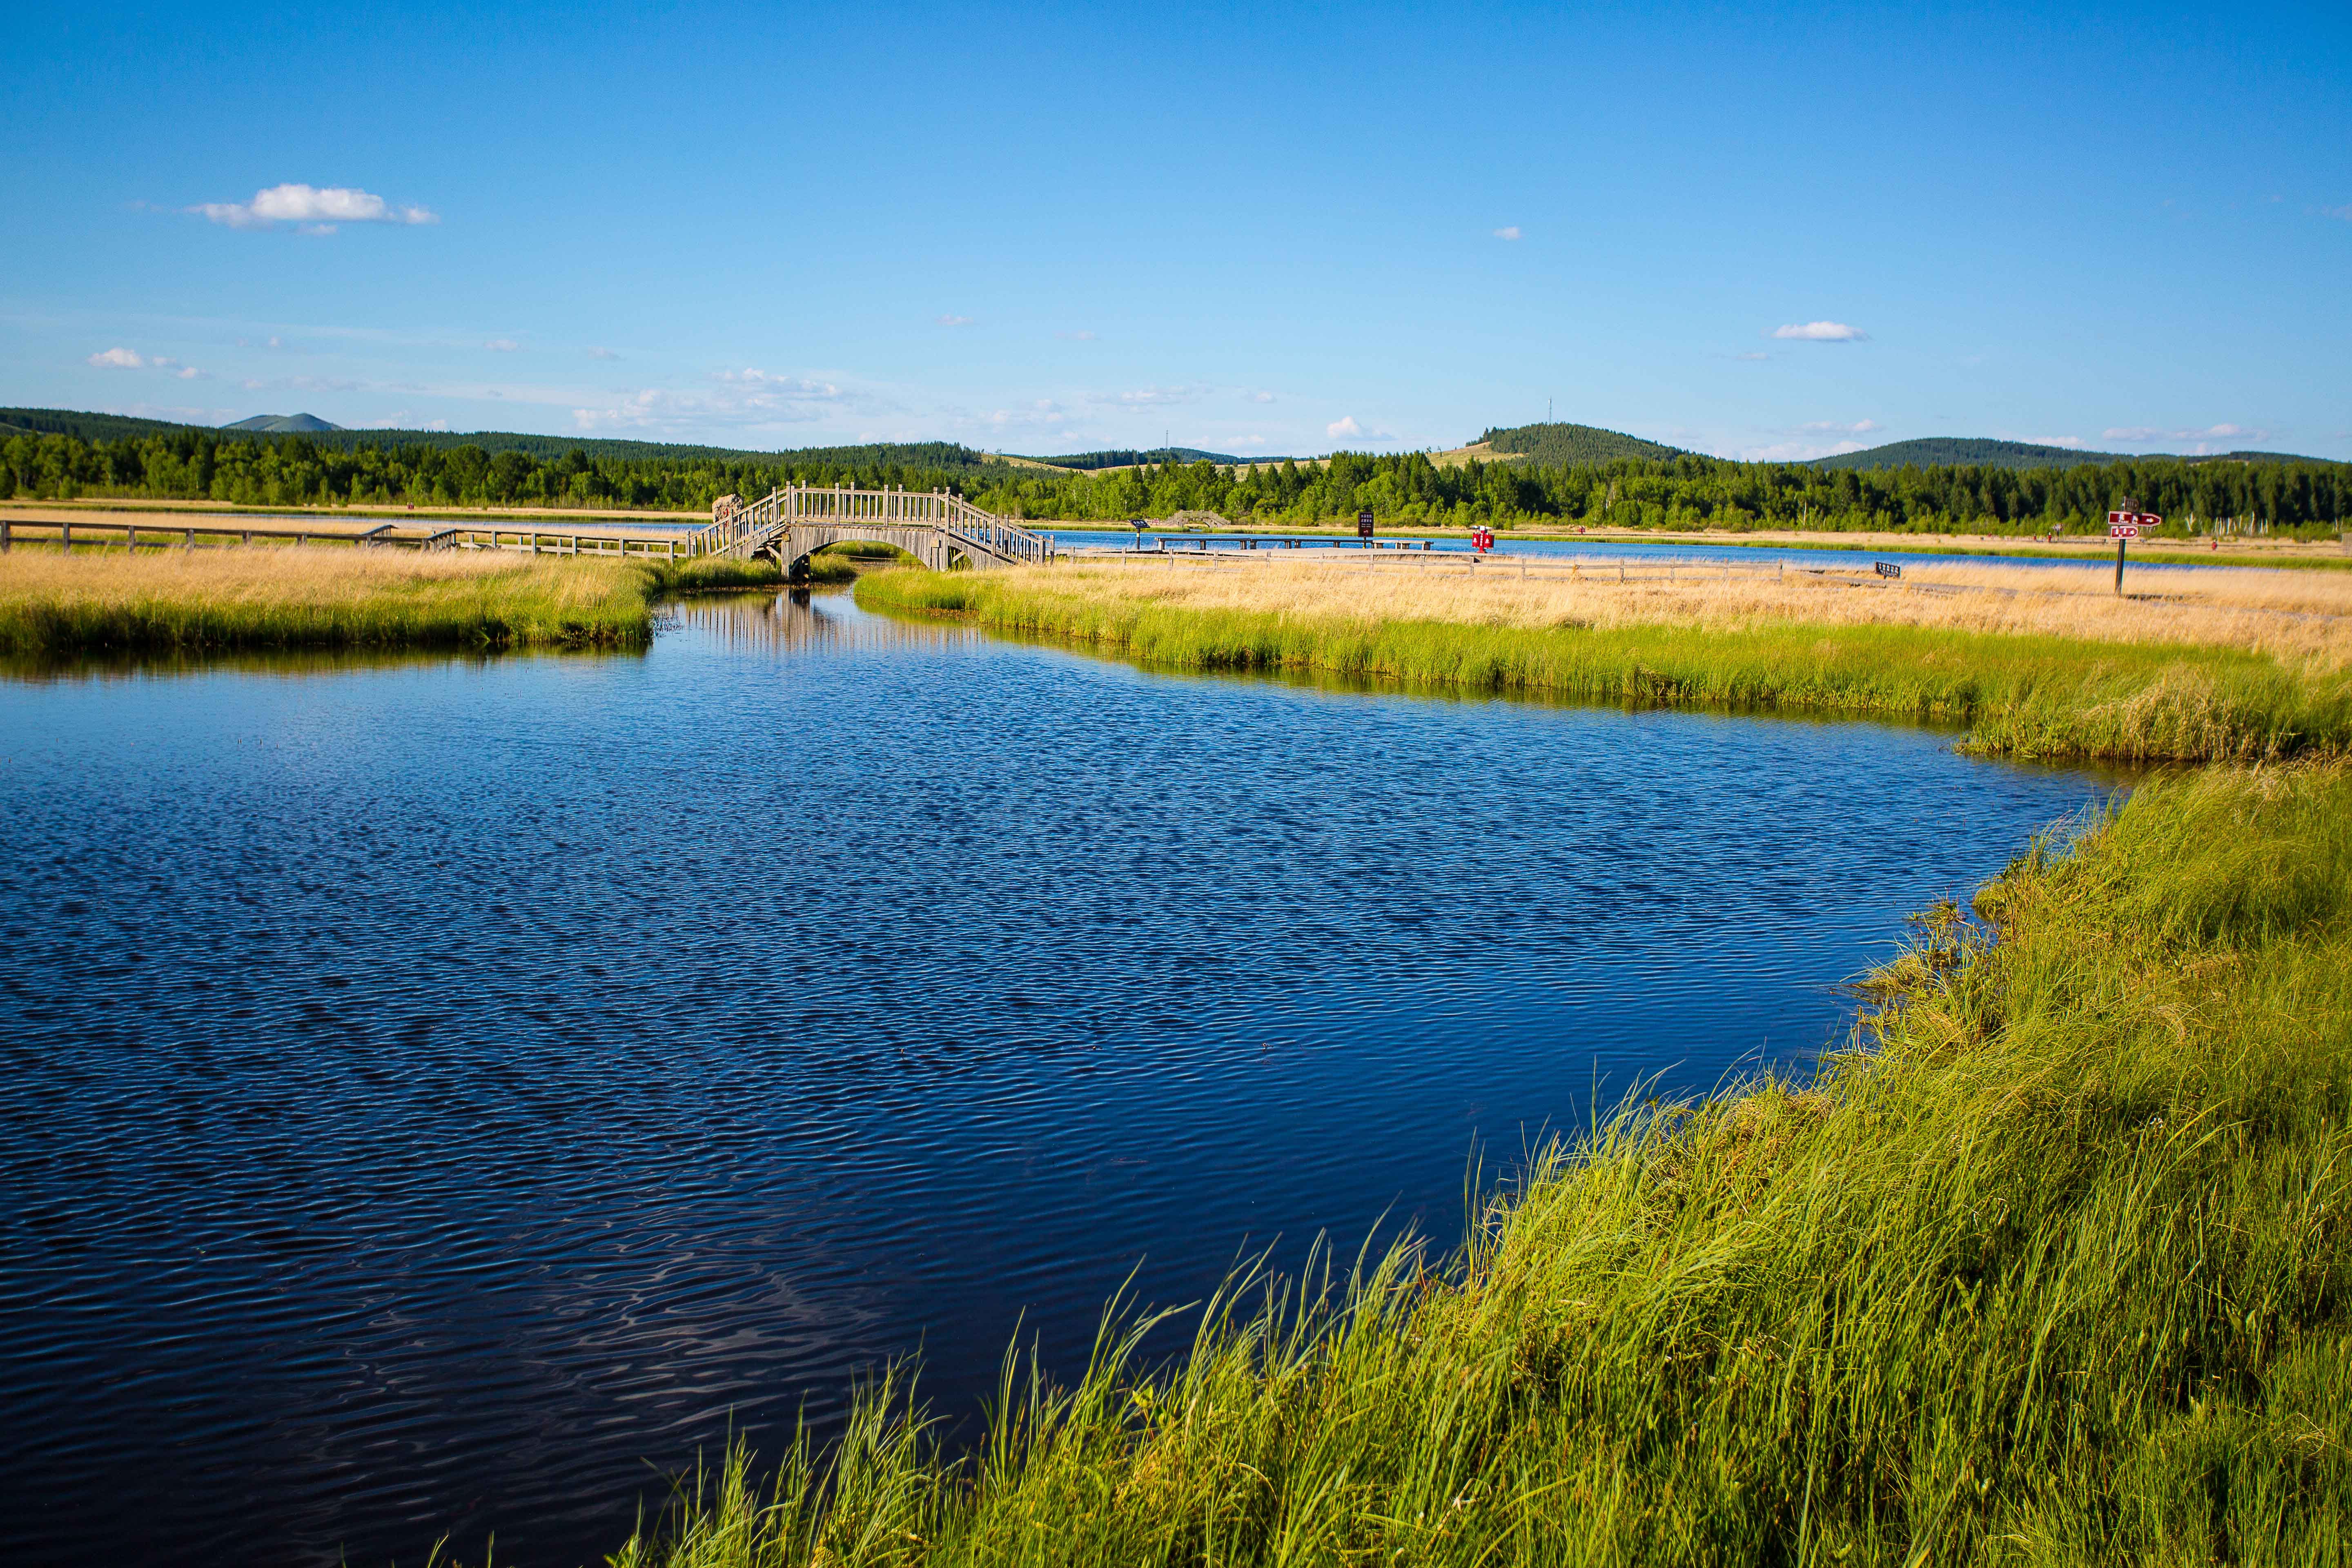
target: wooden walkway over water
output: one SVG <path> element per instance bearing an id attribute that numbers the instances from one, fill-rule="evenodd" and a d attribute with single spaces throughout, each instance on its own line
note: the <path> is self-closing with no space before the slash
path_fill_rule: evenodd
<path id="1" fill-rule="evenodd" d="M 788 574 L 814 551 L 843 542 L 877 542 L 902 550 L 935 571 L 961 563 L 975 568 L 1050 563 L 1058 554 L 1051 539 L 1021 522 L 988 512 L 946 492 L 793 485 L 746 506 L 726 497 L 707 526 L 651 528 L 619 522 L 579 526 L 517 521 L 458 523 L 288 518 L 110 516 L 96 511 L 68 519 L 16 520 L 0 513 L 0 552 L 17 543 L 142 551 L 278 543 L 465 551 L 674 563 L 705 557 L 774 557 Z"/>

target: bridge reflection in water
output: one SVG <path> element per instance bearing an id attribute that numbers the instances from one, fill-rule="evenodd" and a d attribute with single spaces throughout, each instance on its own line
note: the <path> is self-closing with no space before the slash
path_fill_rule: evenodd
<path id="1" fill-rule="evenodd" d="M 988 634 L 971 626 L 946 622 L 904 621 L 858 611 L 845 590 L 813 593 L 803 588 L 779 592 L 703 596 L 681 600 L 671 607 L 678 625 L 716 638 L 730 648 L 786 652 L 889 651 L 962 646 L 987 640 Z"/>

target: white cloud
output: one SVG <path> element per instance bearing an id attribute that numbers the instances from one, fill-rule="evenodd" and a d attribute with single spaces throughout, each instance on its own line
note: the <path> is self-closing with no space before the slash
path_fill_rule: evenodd
<path id="1" fill-rule="evenodd" d="M 142 368 L 147 362 L 135 352 L 120 346 L 89 355 L 87 363 L 95 367 L 107 368 Z"/>
<path id="2" fill-rule="evenodd" d="M 196 379 L 204 374 L 196 368 L 192 366 L 182 366 L 173 373 L 180 379 Z"/>
<path id="3" fill-rule="evenodd" d="M 2352 223 L 2352 205 L 2321 208 L 2322 215 Z"/>
<path id="4" fill-rule="evenodd" d="M 936 318 L 937 324 L 946 327 L 958 327 L 972 324 L 972 318 L 952 313 L 944 313 Z"/>
<path id="5" fill-rule="evenodd" d="M 383 418 L 359 422 L 354 427 L 382 429 L 409 429 L 436 431 L 446 431 L 450 427 L 446 417 L 419 422 L 412 411 L 404 409 Z"/>
<path id="6" fill-rule="evenodd" d="M 1359 437 L 1364 434 L 1362 428 L 1353 416 L 1349 416 L 1327 425 L 1327 437 L 1334 440 Z"/>
<path id="7" fill-rule="evenodd" d="M 1117 403 L 1131 407 L 1167 406 L 1197 401 L 1202 395 L 1202 388 L 1180 385 L 1170 387 L 1148 387 L 1123 392 L 1117 395 Z"/>
<path id="8" fill-rule="evenodd" d="M 2229 450 L 2238 442 L 2267 440 L 2273 433 L 2271 429 L 2223 423 L 2200 428 L 2164 428 L 2150 426 L 2110 427 L 2102 432 L 2102 439 L 2130 445 L 2141 445 L 2158 442 L 2185 445 L 2187 455 L 2200 456 Z"/>
<path id="9" fill-rule="evenodd" d="M 483 346 L 488 351 L 500 353 L 512 353 L 520 351 L 521 346 L 518 341 L 508 338 L 499 338 L 487 341 Z"/>
<path id="10" fill-rule="evenodd" d="M 1848 438 L 1827 444 L 1818 440 L 1793 439 L 1760 446 L 1738 448 L 1732 455 L 1744 461 L 1756 462 L 1799 462 L 1866 449 L 1864 442 Z"/>
<path id="11" fill-rule="evenodd" d="M 2082 449 L 2086 445 L 2083 438 L 2072 436 L 2061 435 L 2057 436 L 2032 436 L 2002 437 L 2021 441 L 2029 445 L 2045 446 L 2069 449 Z"/>
<path id="12" fill-rule="evenodd" d="M 616 361 L 622 357 L 609 348 L 599 346 L 593 346 L 586 351 L 590 357 L 603 361 Z"/>
<path id="13" fill-rule="evenodd" d="M 261 228 L 282 221 L 306 225 L 305 233 L 333 233 L 333 225 L 343 222 L 423 225 L 438 223 L 437 216 L 419 206 L 394 206 L 379 195 L 352 187 L 315 187 L 302 184 L 286 184 L 258 191 L 248 203 L 205 203 L 185 210 L 204 216 L 212 222 L 239 228 Z"/>
<path id="14" fill-rule="evenodd" d="M 1812 342 L 1866 342 L 1867 334 L 1859 329 L 1843 323 L 1827 321 L 1818 321 L 1813 322 L 1787 324 L 1775 328 L 1770 335 L 1776 339 Z"/>
<path id="15" fill-rule="evenodd" d="M 675 437 L 699 437 L 717 428 L 755 429 L 803 425 L 824 420 L 865 400 L 834 383 L 749 368 L 713 374 L 707 387 L 691 389 L 651 387 L 623 395 L 604 406 L 572 406 L 572 416 L 577 430 L 626 429 Z"/>
<path id="16" fill-rule="evenodd" d="M 1097 340 L 1098 334 L 1089 330 L 1057 331 L 1055 335 L 1059 339 L 1076 342 L 1091 342 Z"/>
<path id="17" fill-rule="evenodd" d="M 1522 229 L 1517 226 L 1508 226 L 1492 230 L 1494 237 L 1507 241 L 1517 241 L 1522 238 Z"/>
<path id="18" fill-rule="evenodd" d="M 1022 407 L 997 409 L 984 416 L 984 423 L 997 431 L 1024 430 L 1055 431 L 1068 424 L 1070 416 L 1051 399 L 1041 399 Z"/>
<path id="19" fill-rule="evenodd" d="M 268 339 L 267 347 L 271 350 L 280 350 L 283 346 L 282 340 L 278 335 L 272 335 Z"/>
<path id="20" fill-rule="evenodd" d="M 1883 426 L 1874 420 L 1864 419 L 1854 423 L 1812 422 L 1799 426 L 1801 430 L 1810 432 L 1834 432 L 1852 435 L 1866 434 L 1881 430 Z"/>
<path id="21" fill-rule="evenodd" d="M 1276 401 L 1276 396 L 1271 391 L 1260 389 L 1247 394 L 1248 401 L 1257 404 L 1270 404 Z"/>

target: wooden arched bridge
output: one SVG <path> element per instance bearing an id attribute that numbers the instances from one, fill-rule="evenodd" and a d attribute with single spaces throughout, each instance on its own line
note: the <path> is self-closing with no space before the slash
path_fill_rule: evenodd
<path id="1" fill-rule="evenodd" d="M 932 570 L 945 571 L 958 559 L 975 569 L 1051 563 L 1056 551 L 1051 539 L 1015 521 L 989 513 L 950 493 L 792 485 L 746 506 L 725 497 L 714 510 L 714 521 L 688 535 L 686 552 L 692 556 L 774 557 L 790 576 L 811 552 L 833 543 L 853 541 L 885 543 L 904 551 Z"/>

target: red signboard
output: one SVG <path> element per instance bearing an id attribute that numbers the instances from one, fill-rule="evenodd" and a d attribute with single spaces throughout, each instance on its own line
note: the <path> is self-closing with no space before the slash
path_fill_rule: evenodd
<path id="1" fill-rule="evenodd" d="M 2159 515 L 2126 510 L 2111 510 L 2106 514 L 2111 537 L 2137 538 L 2142 531 L 2152 531 L 2161 526 L 2162 519 Z"/>
<path id="2" fill-rule="evenodd" d="M 2140 531 L 2137 523 L 2111 521 L 2109 527 L 2109 537 L 2119 539 L 2131 539 L 2139 537 Z"/>

